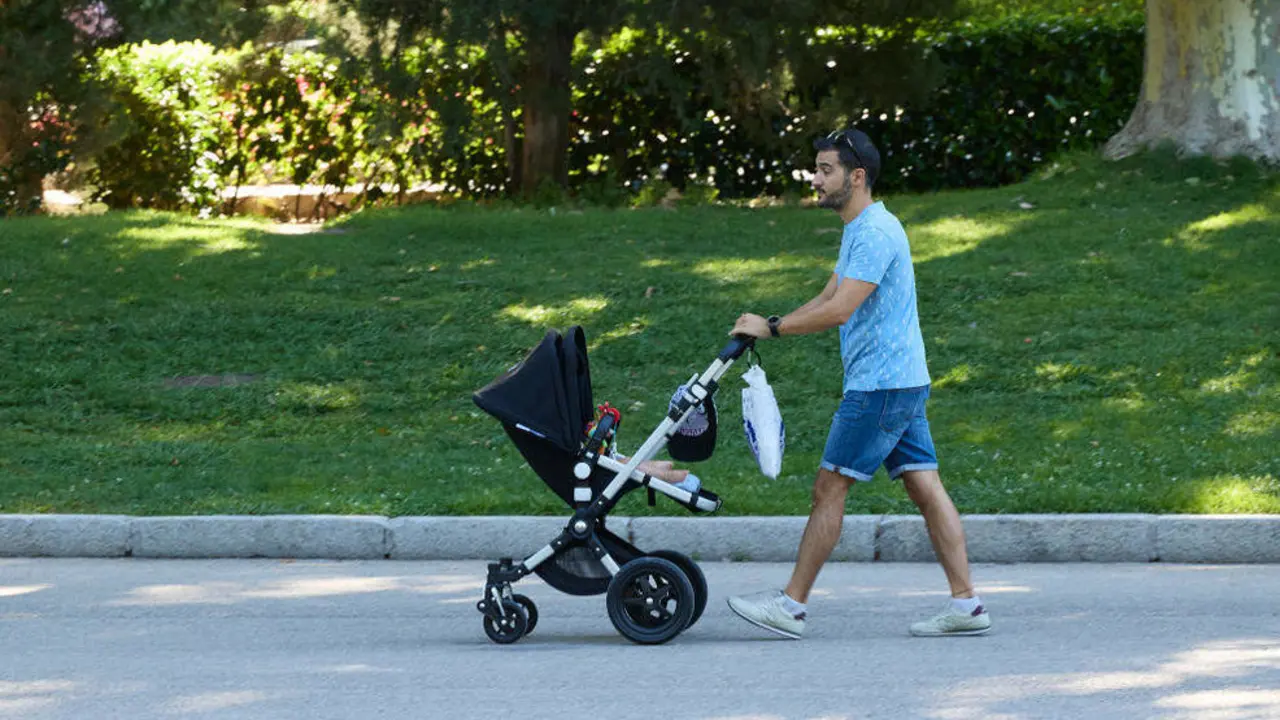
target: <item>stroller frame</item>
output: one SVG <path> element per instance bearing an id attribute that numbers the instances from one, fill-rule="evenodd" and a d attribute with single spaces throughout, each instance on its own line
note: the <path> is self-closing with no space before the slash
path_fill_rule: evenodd
<path id="1" fill-rule="evenodd" d="M 605 529 L 608 514 L 630 490 L 646 487 L 650 506 L 659 492 L 694 512 L 715 512 L 723 503 L 714 493 L 701 489 L 693 493 L 637 469 L 642 463 L 657 456 L 693 413 L 710 403 L 725 372 L 746 352 L 753 349 L 755 337 L 734 336 L 704 371 L 691 377 L 683 394 L 674 400 L 668 413 L 625 463 L 601 452 L 616 436 L 619 415 L 605 411 L 574 457 L 573 474 L 577 481 L 572 496 L 575 511 L 562 532 L 540 549 L 518 562 L 509 556 L 489 565 L 483 598 L 477 603 L 489 639 L 502 644 L 514 642 L 532 630 L 537 620 L 536 606 L 528 597 L 512 592 L 512 584 L 543 567 L 547 561 L 572 548 L 585 547 L 608 573 L 609 614 L 616 628 L 632 641 L 649 645 L 668 641 L 697 620 L 706 604 L 706 582 L 693 560 L 674 551 L 644 553 Z M 641 603 L 635 588 L 651 608 L 675 597 L 675 611 L 669 615 L 660 607 L 637 624 L 624 605 Z M 509 423 L 505 428 L 519 446 L 522 434 L 543 437 L 541 433 L 520 423 Z M 599 594 L 599 586 L 584 589 L 556 587 L 571 594 Z M 631 585 L 631 591 L 615 588 L 623 575 Z M 601 475 L 609 481 L 597 493 L 592 486 L 602 484 Z"/>

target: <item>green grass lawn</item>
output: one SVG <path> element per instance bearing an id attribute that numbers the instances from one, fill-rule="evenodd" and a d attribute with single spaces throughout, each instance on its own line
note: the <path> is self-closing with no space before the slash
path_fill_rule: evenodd
<path id="1" fill-rule="evenodd" d="M 1024 15 L 1031 13 L 1060 16 L 1117 14 L 1127 12 L 1141 12 L 1144 8 L 1144 0 L 960 0 L 957 4 L 963 15 L 976 19 L 990 19 Z"/>
<path id="2" fill-rule="evenodd" d="M 551 327 L 583 324 L 591 346 L 596 398 L 623 408 L 622 449 L 632 450 L 659 421 L 673 387 L 710 363 L 739 312 L 786 312 L 822 289 L 836 257 L 839 219 L 829 212 L 804 208 L 568 211 L 416 207 L 363 214 L 312 235 L 276 234 L 270 225 L 248 220 L 207 221 L 152 213 L 0 221 L 0 512 L 226 513 L 563 514 L 567 511 L 521 460 L 497 422 L 474 407 L 470 394 L 521 357 Z M 1117 164 L 1076 157 L 1018 187 L 886 198 L 908 227 L 915 254 L 922 322 L 935 388 L 930 413 L 946 480 L 962 512 L 1280 512 L 1280 183 L 1252 168 L 1149 158 Z M 789 432 L 783 474 L 771 482 L 756 471 L 740 431 L 740 368 L 731 369 L 719 398 L 723 433 L 716 457 L 695 468 L 732 514 L 805 514 L 811 482 L 841 388 L 836 333 L 760 343 Z M 882 476 L 850 493 L 851 513 L 908 512 L 906 494 Z M 633 492 L 618 512 L 684 514 L 670 502 L 652 510 Z M 222 387 L 191 386 L 194 376 L 240 376 Z"/>

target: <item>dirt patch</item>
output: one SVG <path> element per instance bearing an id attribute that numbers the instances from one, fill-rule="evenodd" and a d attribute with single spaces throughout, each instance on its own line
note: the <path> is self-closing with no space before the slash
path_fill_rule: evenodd
<path id="1" fill-rule="evenodd" d="M 279 235 L 303 235 L 312 234 L 335 235 L 345 235 L 347 231 L 340 228 L 330 228 L 318 223 L 285 223 L 281 222 L 268 227 L 267 232 Z"/>
<path id="2" fill-rule="evenodd" d="M 265 185 L 223 189 L 222 194 L 223 203 L 217 210 L 217 214 L 248 215 L 266 217 L 282 223 L 317 223 L 344 215 L 359 207 L 363 201 L 364 187 L 328 188 L 319 186 Z M 71 191 L 47 186 L 44 195 L 44 211 L 53 215 L 100 214 L 108 210 L 102 203 L 92 203 L 87 200 L 87 191 Z M 383 202 L 402 204 L 436 203 L 445 199 L 442 185 L 418 185 L 410 188 L 404 193 L 397 193 L 394 188 L 378 189 Z"/>
<path id="3" fill-rule="evenodd" d="M 270 218 L 280 222 L 314 223 L 332 219 L 346 214 L 359 207 L 362 201 L 361 188 L 336 189 L 311 186 L 256 186 L 225 190 L 223 212 L 229 211 L 234 215 L 254 215 Z M 400 204 L 413 204 L 438 202 L 441 197 L 440 187 L 419 186 L 413 188 L 401 195 L 383 191 L 382 197 Z"/>

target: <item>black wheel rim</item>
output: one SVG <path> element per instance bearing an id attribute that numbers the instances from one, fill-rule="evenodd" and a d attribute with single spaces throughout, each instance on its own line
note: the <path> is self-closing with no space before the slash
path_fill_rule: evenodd
<path id="1" fill-rule="evenodd" d="M 667 642 L 685 629 L 692 614 L 695 594 L 688 578 L 681 568 L 669 560 L 653 557 L 642 557 L 627 563 L 613 579 L 607 593 L 607 605 L 610 618 L 617 630 L 633 642 L 644 644 L 658 644 Z"/>
<path id="2" fill-rule="evenodd" d="M 528 624 L 527 617 L 523 608 L 517 603 L 505 600 L 502 604 L 503 618 L 494 618 L 486 615 L 483 620 L 485 632 L 492 641 L 501 644 L 508 644 L 516 641 L 527 632 Z"/>
<path id="3" fill-rule="evenodd" d="M 658 628 L 670 622 L 679 605 L 679 599 L 674 591 L 670 578 L 658 571 L 652 571 L 639 574 L 628 583 L 623 592 L 623 605 L 627 614 L 636 625 L 648 628 Z"/>
<path id="4" fill-rule="evenodd" d="M 524 631 L 524 634 L 532 633 L 537 623 L 538 617 L 538 613 L 535 603 L 528 597 L 521 594 L 514 594 L 511 599 L 522 606 L 525 612 L 527 620 L 527 625 Z"/>

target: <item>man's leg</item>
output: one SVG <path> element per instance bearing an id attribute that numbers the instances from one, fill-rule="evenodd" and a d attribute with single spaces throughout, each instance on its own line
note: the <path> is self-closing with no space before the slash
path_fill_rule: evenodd
<path id="1" fill-rule="evenodd" d="M 971 598 L 974 594 L 970 576 L 965 537 L 960 517 L 953 503 L 941 482 L 938 470 L 916 470 L 903 472 L 902 479 L 907 493 L 920 510 L 926 524 L 932 545 L 949 583 L 952 597 L 961 598 Z"/>
<path id="2" fill-rule="evenodd" d="M 854 480 L 825 469 L 820 469 L 815 480 L 811 512 L 803 534 L 792 576 L 785 592 L 774 590 L 747 596 L 729 598 L 728 603 L 731 609 L 741 617 L 760 627 L 797 640 L 803 632 L 806 614 L 804 604 L 819 573 L 840 538 L 847 494 L 850 485 Z"/>
<path id="3" fill-rule="evenodd" d="M 838 542 L 841 535 L 847 495 L 852 479 L 825 469 L 820 469 L 815 480 L 811 512 L 802 537 L 793 573 L 785 591 L 788 596 L 799 603 L 805 603 L 820 571 Z"/>
<path id="4" fill-rule="evenodd" d="M 784 592 L 776 589 L 747 596 L 728 597 L 729 608 L 749 622 L 787 637 L 799 638 L 803 632 L 807 613 L 805 603 L 820 571 L 840 538 L 847 494 L 852 481 L 870 480 L 891 446 L 878 424 L 885 400 L 885 393 L 851 391 L 846 393 L 835 415 L 814 485 L 811 512 L 803 534 L 792 576 Z"/>
<path id="5" fill-rule="evenodd" d="M 907 470 L 901 474 L 906 490 L 923 515 L 935 552 L 947 578 L 952 598 L 944 611 L 927 620 L 913 624 L 910 629 L 912 635 L 930 637 L 953 635 L 983 635 L 991 629 L 990 617 L 971 584 L 965 537 L 959 514 L 941 482 L 937 471 L 932 469 Z"/>

